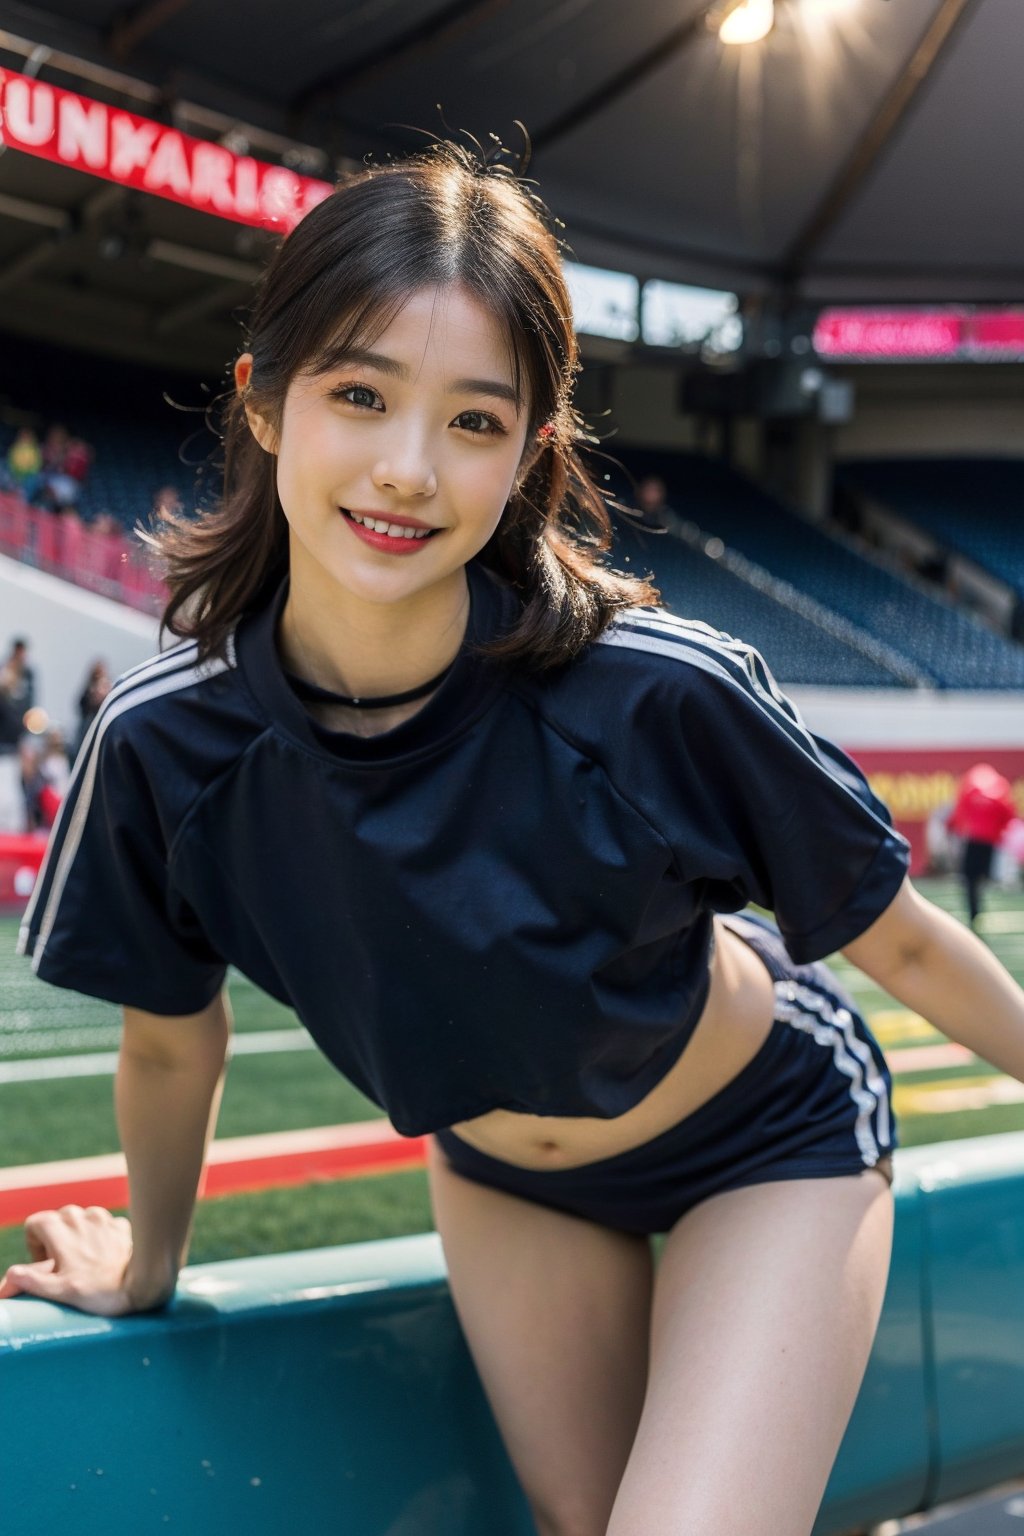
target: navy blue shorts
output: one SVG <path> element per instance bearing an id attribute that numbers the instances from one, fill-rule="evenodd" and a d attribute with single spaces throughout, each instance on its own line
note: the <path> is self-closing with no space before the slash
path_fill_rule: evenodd
<path id="1" fill-rule="evenodd" d="M 776 985 L 773 1025 L 762 1047 L 729 1083 L 683 1120 L 635 1149 L 574 1168 L 527 1170 L 481 1152 L 447 1129 L 435 1134 L 451 1168 L 462 1176 L 619 1230 L 647 1234 L 667 1232 L 688 1209 L 715 1193 L 765 1181 L 854 1174 L 876 1165 L 892 1183 L 891 1151 L 899 1144 L 891 1100 L 891 1077 L 880 1046 L 847 992 L 822 961 L 797 966 L 790 958 L 773 922 L 745 911 L 721 919 L 762 957 Z"/>

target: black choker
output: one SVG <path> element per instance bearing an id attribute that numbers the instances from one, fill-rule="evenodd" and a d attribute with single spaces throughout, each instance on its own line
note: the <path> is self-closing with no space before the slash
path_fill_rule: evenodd
<path id="1" fill-rule="evenodd" d="M 351 697 L 335 693 L 285 671 L 284 675 L 295 692 L 304 699 L 364 708 L 391 706 L 413 701 L 432 691 L 450 671 L 458 658 L 454 659 L 432 679 L 410 690 L 389 696 L 378 696 L 370 698 Z"/>

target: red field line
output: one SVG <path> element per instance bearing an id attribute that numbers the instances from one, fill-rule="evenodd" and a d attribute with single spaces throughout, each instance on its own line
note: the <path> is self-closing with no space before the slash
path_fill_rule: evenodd
<path id="1" fill-rule="evenodd" d="M 426 1157 L 426 1137 L 402 1137 L 385 1121 L 374 1121 L 216 1140 L 210 1146 L 197 1194 L 200 1199 L 307 1183 L 317 1180 L 347 1178 L 422 1167 Z M 0 1228 L 18 1224 L 34 1212 L 67 1204 L 128 1207 L 129 1191 L 125 1156 L 120 1153 L 0 1169 Z"/>

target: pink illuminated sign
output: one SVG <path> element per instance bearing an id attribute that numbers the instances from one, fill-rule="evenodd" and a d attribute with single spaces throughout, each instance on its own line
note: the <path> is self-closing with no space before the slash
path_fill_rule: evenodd
<path id="1" fill-rule="evenodd" d="M 962 342 L 962 316 L 958 313 L 913 310 L 851 309 L 822 311 L 815 326 L 813 344 L 819 355 L 858 358 L 932 358 L 957 356 Z"/>
<path id="2" fill-rule="evenodd" d="M 970 345 L 973 353 L 993 357 L 1004 356 L 1015 359 L 1024 357 L 1024 312 L 1018 311 L 992 312 L 977 312 L 968 317 L 966 322 L 970 335 Z"/>
<path id="3" fill-rule="evenodd" d="M 1024 358 L 1024 310 L 971 310 L 964 307 L 908 308 L 850 308 L 823 310 L 817 319 L 812 340 L 818 356 L 862 361 L 881 360 L 1015 360 Z"/>

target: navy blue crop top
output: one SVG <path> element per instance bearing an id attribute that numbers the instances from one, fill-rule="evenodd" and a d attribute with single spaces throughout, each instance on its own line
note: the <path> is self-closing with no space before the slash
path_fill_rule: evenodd
<path id="1" fill-rule="evenodd" d="M 230 964 L 295 1012 L 327 1058 L 411 1136 L 500 1109 L 543 1115 L 617 1117 L 641 1100 L 676 1062 L 697 1023 L 709 988 L 713 916 L 755 903 L 773 912 L 791 957 L 801 963 L 825 957 L 861 934 L 892 901 L 907 871 L 909 847 L 857 768 L 840 749 L 810 732 L 752 645 L 655 607 L 631 607 L 574 663 L 542 674 L 473 656 L 467 644 L 506 629 L 518 611 L 515 591 L 473 559 L 467 569 L 472 604 L 465 642 L 445 681 L 412 718 L 373 738 L 329 730 L 313 720 L 287 684 L 275 640 L 288 582 L 235 626 L 223 657 L 198 664 L 195 642 L 181 642 L 120 676 L 84 739 L 17 942 L 42 980 L 165 1016 L 198 1012 L 216 995 Z"/>

